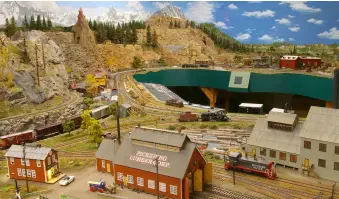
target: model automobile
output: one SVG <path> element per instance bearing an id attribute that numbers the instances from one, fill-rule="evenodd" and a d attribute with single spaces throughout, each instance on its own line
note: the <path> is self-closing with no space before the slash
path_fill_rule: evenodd
<path id="1" fill-rule="evenodd" d="M 65 176 L 60 180 L 59 184 L 62 186 L 65 186 L 69 184 L 75 180 L 75 177 L 73 176 Z"/>

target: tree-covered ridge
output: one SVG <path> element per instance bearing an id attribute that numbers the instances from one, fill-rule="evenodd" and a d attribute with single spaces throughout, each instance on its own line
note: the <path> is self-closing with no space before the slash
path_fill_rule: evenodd
<path id="1" fill-rule="evenodd" d="M 107 40 L 109 40 L 113 43 L 118 44 L 133 44 L 137 43 L 137 33 L 136 29 L 145 29 L 146 27 L 145 22 L 141 21 L 131 21 L 128 23 L 124 23 L 115 25 L 112 23 L 104 23 L 90 20 L 88 23 L 91 30 L 95 31 L 96 33 L 96 39 L 98 43 L 102 43 Z"/>
<path id="2" fill-rule="evenodd" d="M 221 48 L 233 50 L 234 51 L 247 52 L 251 51 L 251 48 L 247 45 L 245 45 L 228 35 L 223 32 L 213 24 L 207 23 L 202 23 L 198 25 L 198 28 L 202 30 L 205 33 L 213 40 L 215 44 Z"/>

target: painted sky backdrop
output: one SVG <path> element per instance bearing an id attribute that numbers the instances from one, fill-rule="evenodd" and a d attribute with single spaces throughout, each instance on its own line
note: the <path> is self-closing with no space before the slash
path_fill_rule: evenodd
<path id="1" fill-rule="evenodd" d="M 164 7 L 169 4 L 179 7 L 187 18 L 199 22 L 206 22 L 213 23 L 226 33 L 244 43 L 252 43 L 256 44 L 265 43 L 271 43 L 275 41 L 285 41 L 298 44 L 325 43 L 328 44 L 339 43 L 339 2 L 248 2 L 79 2 L 64 2 L 56 2 L 58 6 L 65 7 L 69 9 L 76 9 L 83 7 L 86 16 L 90 17 L 99 15 L 110 7 L 113 7 L 118 10 L 132 9 L 139 12 L 154 12 Z"/>

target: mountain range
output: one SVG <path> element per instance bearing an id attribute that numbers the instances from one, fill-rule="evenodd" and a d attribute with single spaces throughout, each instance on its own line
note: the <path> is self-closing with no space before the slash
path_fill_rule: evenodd
<path id="1" fill-rule="evenodd" d="M 10 19 L 13 15 L 17 23 L 21 25 L 24 20 L 25 15 L 27 16 L 27 20 L 30 21 L 31 15 L 37 16 L 38 15 L 44 16 L 50 19 L 54 25 L 69 26 L 73 26 L 76 22 L 78 13 L 73 10 L 64 10 L 57 7 L 55 9 L 49 8 L 48 2 L 44 2 L 46 9 L 41 9 L 41 6 L 37 6 L 36 4 L 30 2 L 12 1 L 4 1 L 0 3 L 0 25 L 5 25 L 5 17 Z M 146 12 L 141 10 L 129 11 L 118 11 L 112 7 L 111 7 L 106 11 L 100 14 L 99 16 L 91 17 L 91 20 L 94 20 L 102 22 L 110 22 L 115 24 L 120 23 L 125 23 L 134 20 L 146 20 L 153 15 L 160 16 L 165 16 L 179 18 L 185 18 L 185 17 L 181 10 L 176 7 L 171 5 L 167 5 L 167 6 L 157 11 L 153 14 L 150 12 Z M 86 20 L 89 20 L 88 16 Z"/>

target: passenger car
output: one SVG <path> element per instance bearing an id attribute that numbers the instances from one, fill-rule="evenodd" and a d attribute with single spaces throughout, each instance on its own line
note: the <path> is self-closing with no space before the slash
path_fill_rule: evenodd
<path id="1" fill-rule="evenodd" d="M 59 182 L 59 183 L 61 186 L 65 186 L 69 184 L 75 180 L 75 177 L 73 176 L 64 176 Z"/>

